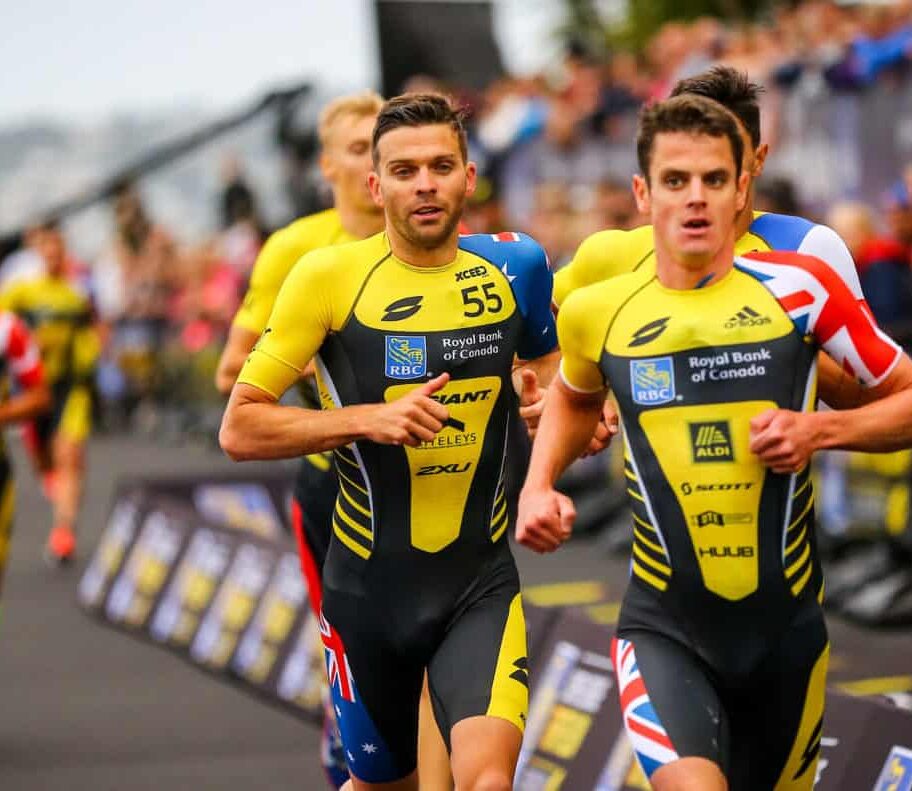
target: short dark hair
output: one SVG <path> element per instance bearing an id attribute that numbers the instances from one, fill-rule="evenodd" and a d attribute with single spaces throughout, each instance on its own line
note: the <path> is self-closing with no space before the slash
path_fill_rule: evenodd
<path id="1" fill-rule="evenodd" d="M 663 133 L 681 132 L 729 138 L 734 159 L 736 178 L 740 177 L 744 144 L 734 115 L 718 103 L 701 96 L 690 94 L 684 94 L 644 107 L 640 114 L 637 138 L 637 153 L 639 166 L 644 177 L 649 181 L 649 169 L 656 135 Z"/>
<path id="2" fill-rule="evenodd" d="M 729 66 L 720 65 L 700 74 L 680 80 L 671 91 L 672 98 L 683 94 L 701 95 L 717 102 L 734 114 L 747 130 L 754 148 L 759 147 L 761 138 L 759 96 L 765 90 L 762 86 L 749 80 L 747 73 L 739 71 Z"/>
<path id="3" fill-rule="evenodd" d="M 457 136 L 463 161 L 467 161 L 467 139 L 465 127 L 465 112 L 461 109 L 454 107 L 449 98 L 441 94 L 429 93 L 408 93 L 393 98 L 384 103 L 379 112 L 372 136 L 372 154 L 375 165 L 378 161 L 378 144 L 381 137 L 391 130 L 405 126 L 415 127 L 429 125 L 448 124 Z"/>

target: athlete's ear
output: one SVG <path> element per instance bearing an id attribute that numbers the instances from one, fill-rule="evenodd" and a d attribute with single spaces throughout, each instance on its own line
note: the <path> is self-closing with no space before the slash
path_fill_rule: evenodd
<path id="1" fill-rule="evenodd" d="M 649 214 L 651 206 L 649 186 L 645 178 L 639 175 L 634 175 L 632 181 L 632 188 L 638 210 L 643 214 Z"/>
<path id="2" fill-rule="evenodd" d="M 743 211 L 746 205 L 751 181 L 751 176 L 746 172 L 742 172 L 738 178 L 736 196 L 736 213 Z"/>
<path id="3" fill-rule="evenodd" d="M 465 197 L 468 198 L 474 194 L 477 184 L 477 167 L 475 162 L 469 161 L 466 165 L 466 188 Z"/>
<path id="4" fill-rule="evenodd" d="M 757 179 L 762 173 L 769 150 L 769 145 L 766 143 L 762 143 L 757 148 L 755 153 L 753 170 L 752 177 Z"/>
<path id="5" fill-rule="evenodd" d="M 328 183 L 333 184 L 337 175 L 334 158 L 328 153 L 326 149 L 323 149 L 320 154 L 318 162 L 320 170 L 323 176 Z"/>
<path id="6" fill-rule="evenodd" d="M 384 208 L 384 203 L 380 186 L 380 181 L 379 177 L 375 171 L 371 171 L 368 175 L 367 180 L 367 185 L 375 205 L 381 208 Z"/>

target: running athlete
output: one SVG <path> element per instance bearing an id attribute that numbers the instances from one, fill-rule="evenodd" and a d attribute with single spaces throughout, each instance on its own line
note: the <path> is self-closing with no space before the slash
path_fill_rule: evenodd
<path id="1" fill-rule="evenodd" d="M 555 549 L 571 529 L 572 503 L 553 489 L 557 476 L 588 442 L 610 382 L 625 428 L 627 478 L 634 523 L 632 571 L 612 648 L 625 724 L 640 763 L 655 789 L 802 791 L 813 787 L 821 734 L 828 642 L 815 576 L 819 574 L 808 458 L 820 448 L 890 451 L 912 444 L 912 363 L 876 325 L 844 282 L 821 259 L 790 252 L 749 253 L 735 258 L 735 214 L 747 202 L 748 176 L 740 171 L 742 142 L 735 119 L 719 105 L 702 97 L 682 95 L 643 112 L 637 142 L 641 173 L 633 182 L 638 205 L 653 220 L 656 266 L 579 289 L 566 299 L 558 319 L 562 358 L 560 379 L 547 400 L 520 504 L 518 540 L 542 552 Z M 880 400 L 855 410 L 814 412 L 817 350 L 821 348 Z"/>
<path id="2" fill-rule="evenodd" d="M 16 315 L 6 311 L 0 311 L 0 362 L 3 378 L 3 396 L 0 400 L 0 428 L 34 418 L 47 410 L 52 402 L 50 392 L 44 382 L 41 358 L 36 345 L 24 323 Z M 12 529 L 15 496 L 11 465 L 0 437 L 0 590 L 2 585 L 8 555 Z"/>
<path id="3" fill-rule="evenodd" d="M 76 547 L 75 529 L 85 476 L 85 444 L 91 429 L 92 405 L 92 379 L 101 344 L 94 327 L 92 306 L 89 297 L 74 286 L 68 277 L 66 248 L 62 232 L 54 222 L 38 228 L 35 244 L 45 263 L 45 273 L 41 276 L 16 280 L 0 296 L 0 307 L 15 313 L 30 327 L 40 350 L 45 374 L 53 399 L 51 411 L 28 424 L 26 436 L 30 443 L 53 510 L 53 521 L 44 552 L 49 561 L 56 564 L 68 563 L 73 559 Z"/>
<path id="4" fill-rule="evenodd" d="M 749 177 L 748 198 L 736 221 L 736 254 L 773 250 L 794 251 L 819 257 L 840 276 L 860 301 L 864 299 L 853 258 L 842 239 L 831 228 L 794 216 L 753 211 L 755 180 L 762 174 L 769 146 L 761 141 L 759 95 L 762 87 L 750 82 L 746 74 L 726 66 L 716 66 L 706 72 L 677 82 L 671 96 L 687 94 L 701 95 L 720 103 L 737 117 L 744 143 L 743 170 Z M 559 307 L 574 289 L 631 271 L 654 271 L 656 263 L 652 225 L 645 225 L 630 231 L 606 230 L 598 232 L 584 240 L 571 262 L 555 273 L 554 304 Z M 851 377 L 846 377 L 840 368 L 824 354 L 819 359 L 820 397 L 832 407 L 855 406 L 864 396 Z M 743 321 L 751 321 L 751 315 L 745 314 Z"/>
<path id="5" fill-rule="evenodd" d="M 511 233 L 459 237 L 457 226 L 464 202 L 474 189 L 476 169 L 467 159 L 463 119 L 442 96 L 417 94 L 394 98 L 381 109 L 373 134 L 374 171 L 369 181 L 374 200 L 385 209 L 386 231 L 367 240 L 310 253 L 292 271 L 282 288 L 266 330 L 245 365 L 227 407 L 219 437 L 232 458 L 273 458 L 334 448 L 341 488 L 333 518 L 333 534 L 325 566 L 322 627 L 332 694 L 355 789 L 415 789 L 417 706 L 425 667 L 435 715 L 451 750 L 451 766 L 458 789 L 511 789 L 528 701 L 525 635 L 517 572 L 505 536 L 509 516 L 503 478 L 508 425 L 515 419 L 517 400 L 510 378 L 516 355 L 546 383 L 556 359 L 554 322 L 550 309 L 551 277 L 543 249 L 527 236 Z M 277 405 L 276 401 L 315 355 L 323 413 Z"/>
<path id="6" fill-rule="evenodd" d="M 282 283 L 297 260 L 312 250 L 362 239 L 383 230 L 383 210 L 375 204 L 366 185 L 371 166 L 371 132 L 383 100 L 374 92 L 365 92 L 338 98 L 327 105 L 320 114 L 318 133 L 321 145 L 320 168 L 333 193 L 334 208 L 297 220 L 270 236 L 254 265 L 249 289 L 234 320 L 216 374 L 216 388 L 228 395 L 246 358 L 265 327 Z M 331 522 L 338 486 L 329 451 L 304 456 L 299 466 L 292 499 L 292 523 L 313 610 L 319 616 L 321 600 L 321 574 L 331 534 Z M 422 696 L 419 761 L 429 791 L 446 791 L 452 787 L 446 749 L 434 722 L 427 693 Z M 321 760 L 331 784 L 337 787 L 349 777 L 330 708 L 323 729 Z M 319 400 L 312 380 L 313 366 L 306 367 L 300 389 L 304 405 L 319 409 Z"/>

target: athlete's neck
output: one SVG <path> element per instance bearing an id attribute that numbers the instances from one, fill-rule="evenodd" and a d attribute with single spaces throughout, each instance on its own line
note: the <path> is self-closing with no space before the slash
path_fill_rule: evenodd
<path id="1" fill-rule="evenodd" d="M 667 288 L 679 290 L 689 290 L 718 282 L 733 268 L 734 258 L 734 240 L 728 239 L 716 253 L 708 256 L 704 259 L 688 258 L 664 244 L 662 240 L 655 238 L 656 275 L 660 283 Z"/>
<path id="2" fill-rule="evenodd" d="M 364 239 L 382 231 L 384 227 L 384 216 L 382 211 L 367 213 L 351 207 L 340 201 L 336 206 L 343 229 L 349 234 L 357 239 Z"/>
<path id="3" fill-rule="evenodd" d="M 754 207 L 754 185 L 752 181 L 749 189 L 745 207 L 737 216 L 735 222 L 735 240 L 739 239 L 748 232 L 750 226 L 753 221 Z"/>
<path id="4" fill-rule="evenodd" d="M 454 229 L 451 235 L 439 245 L 432 248 L 428 248 L 414 244 L 396 233 L 395 229 L 388 225 L 386 231 L 392 253 L 401 261 L 411 266 L 428 268 L 444 266 L 450 263 L 456 258 L 458 251 L 458 229 Z"/>

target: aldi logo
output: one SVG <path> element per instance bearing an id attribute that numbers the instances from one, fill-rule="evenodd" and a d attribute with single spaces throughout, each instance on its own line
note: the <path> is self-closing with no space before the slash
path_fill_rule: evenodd
<path id="1" fill-rule="evenodd" d="M 689 423 L 693 457 L 694 463 L 707 462 L 726 462 L 734 460 L 729 423 L 724 421 Z"/>
<path id="2" fill-rule="evenodd" d="M 394 336 L 386 335 L 385 340 L 385 373 L 388 378 L 404 380 L 416 379 L 425 375 L 427 370 L 427 352 L 425 336 Z"/>
<path id="3" fill-rule="evenodd" d="M 674 401 L 676 396 L 673 359 L 670 357 L 647 359 L 630 361 L 631 390 L 634 402 L 638 404 L 650 406 L 664 404 Z"/>
<path id="4" fill-rule="evenodd" d="M 912 750 L 894 745 L 872 791 L 912 791 Z"/>

